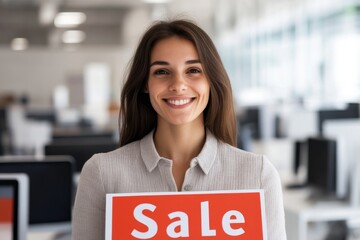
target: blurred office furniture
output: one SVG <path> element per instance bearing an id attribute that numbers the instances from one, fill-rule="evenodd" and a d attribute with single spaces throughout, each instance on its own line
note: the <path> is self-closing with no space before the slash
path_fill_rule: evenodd
<path id="1" fill-rule="evenodd" d="M 42 121 L 41 122 L 45 121 L 49 123 L 55 127 L 90 127 L 88 128 L 98 127 L 93 120 L 93 119 L 86 115 L 85 110 L 81 110 L 77 108 L 73 108 L 67 107 L 69 108 L 57 108 L 59 109 L 51 108 L 28 108 L 24 109 L 25 115 L 26 120 Z M 106 106 L 99 113 L 99 115 L 103 114 L 102 111 L 106 111 Z M 96 111 L 94 114 L 96 115 Z"/>
<path id="2" fill-rule="evenodd" d="M 360 187 L 359 183 L 355 181 L 360 173 L 358 165 L 360 161 L 360 119 L 344 119 L 340 120 L 338 119 L 336 120 L 329 120 L 325 121 L 324 126 L 324 135 L 328 137 L 336 140 L 338 146 L 337 155 L 337 191 L 338 195 L 352 199 L 360 198 L 357 195 L 353 196 L 353 192 L 348 191 L 352 189 L 357 189 Z"/>
<path id="3" fill-rule="evenodd" d="M 352 174 L 352 179 L 350 189 L 351 194 L 350 197 L 350 202 L 352 206 L 360 208 L 360 161 L 357 161 L 355 164 L 353 173 Z M 359 220 L 359 230 L 360 228 L 360 218 Z"/>
<path id="4" fill-rule="evenodd" d="M 46 121 L 30 120 L 26 117 L 25 109 L 21 106 L 17 105 L 12 105 L 9 109 L 7 116 L 7 121 L 9 125 L 10 139 L 12 149 L 15 154 L 33 154 L 39 156 L 43 156 L 43 149 L 44 145 L 50 141 L 51 138 L 52 124 Z"/>
<path id="5" fill-rule="evenodd" d="M 82 168 L 86 161 L 90 159 L 94 154 L 99 153 L 108 152 L 114 150 L 120 145 L 116 142 L 107 138 L 95 137 L 96 138 L 86 137 L 75 137 L 73 138 L 67 138 L 59 139 L 45 146 L 45 155 L 49 156 L 50 155 L 69 155 L 73 157 L 75 162 L 75 171 L 79 173 L 82 169 Z"/>
<path id="6" fill-rule="evenodd" d="M 308 149 L 308 143 L 307 139 L 305 140 L 295 140 L 292 142 L 293 148 L 291 162 L 291 167 L 290 176 L 292 176 L 292 180 L 287 183 L 286 188 L 294 189 L 295 188 L 302 188 L 306 186 L 307 178 L 307 171 Z"/>
<path id="7" fill-rule="evenodd" d="M 289 184 L 287 188 L 292 188 L 311 187 L 313 190 L 313 197 L 326 197 L 334 197 L 343 198 L 337 192 L 337 183 L 338 179 L 337 174 L 337 169 L 342 164 L 337 162 L 337 144 L 335 140 L 321 137 L 311 137 L 305 140 L 296 140 L 294 143 L 294 150 L 292 170 L 292 174 L 296 176 L 295 181 Z"/>
<path id="8" fill-rule="evenodd" d="M 251 148 L 252 136 L 252 131 L 250 126 L 248 125 L 240 126 L 239 122 L 238 124 L 237 129 L 237 147 L 240 149 L 247 151 L 251 151 L 252 147 Z"/>
<path id="9" fill-rule="evenodd" d="M 253 107 L 245 107 L 243 108 L 241 113 L 238 117 L 238 119 L 240 127 L 248 129 L 251 131 L 251 138 L 254 139 L 260 139 L 262 134 L 261 123 L 260 108 L 255 106 L 251 106 Z"/>
<path id="10" fill-rule="evenodd" d="M 21 105 L 26 106 L 28 106 L 30 104 L 30 100 L 31 100 L 28 94 L 24 93 L 20 94 L 18 97 L 18 101 Z"/>
<path id="11" fill-rule="evenodd" d="M 27 240 L 28 218 L 28 209 L 29 187 L 29 180 L 26 174 L 21 173 L 19 174 L 0 174 L 0 235 L 2 240 Z"/>
<path id="12" fill-rule="evenodd" d="M 323 135 L 323 125 L 326 120 L 345 119 L 353 119 L 351 118 L 359 119 L 360 117 L 360 104 L 358 103 L 348 103 L 345 109 L 320 109 L 318 112 L 318 125 L 319 133 Z"/>
<path id="13" fill-rule="evenodd" d="M 307 161 L 307 141 L 305 140 L 295 140 L 293 144 L 294 144 L 293 160 L 292 171 L 294 175 L 297 175 L 299 173 L 300 167 L 305 165 L 306 167 Z"/>
<path id="14" fill-rule="evenodd" d="M 69 107 L 70 99 L 69 87 L 64 84 L 59 84 L 54 88 L 52 98 L 53 107 L 57 110 L 65 109 Z"/>
<path id="15" fill-rule="evenodd" d="M 73 159 L 69 156 L 50 156 L 40 160 L 30 156 L 5 156 L 0 158 L 0 173 L 24 173 L 28 175 L 29 179 L 30 192 L 29 205 L 29 231 L 63 231 L 68 232 L 71 228 L 71 214 L 73 202 L 73 196 L 74 184 L 73 180 L 74 174 Z"/>
<path id="16" fill-rule="evenodd" d="M 241 129 L 245 128 L 245 129 L 250 131 L 251 139 L 256 140 L 271 139 L 276 135 L 275 131 L 277 111 L 275 105 L 268 104 L 268 105 L 244 106 L 241 107 L 237 116 L 238 125 Z"/>
<path id="17" fill-rule="evenodd" d="M 353 219 L 360 219 L 360 209 L 356 208 L 345 202 L 341 201 L 331 201 L 327 202 L 311 201 L 308 197 L 311 193 L 307 187 L 302 189 L 284 189 L 284 200 L 286 223 L 286 228 L 288 239 L 295 240 L 308 240 L 309 232 L 309 224 L 318 222 L 347 221 Z"/>
<path id="18" fill-rule="evenodd" d="M 290 104 L 282 104 L 281 105 L 267 104 L 256 106 L 245 106 L 241 108 L 237 117 L 240 129 L 245 128 L 251 130 L 251 138 L 254 140 L 260 140 L 278 138 L 287 138 L 296 140 L 299 139 L 305 139 L 311 136 L 316 136 L 319 134 L 318 127 L 318 113 L 313 110 L 306 109 L 302 106 Z"/>
<path id="19" fill-rule="evenodd" d="M 7 119 L 7 112 L 6 107 L 1 107 L 0 105 L 0 155 L 4 155 L 5 153 L 7 136 L 8 132 Z"/>
<path id="20" fill-rule="evenodd" d="M 96 140 L 97 139 L 101 140 L 114 141 L 116 140 L 116 132 L 112 129 L 105 128 L 101 129 L 100 129 L 85 127 L 77 126 L 79 127 L 54 127 L 52 131 L 52 138 L 51 142 L 56 142 L 60 140 L 64 142 L 67 140 L 71 141 L 72 140 L 81 140 L 92 139 Z"/>
<path id="21" fill-rule="evenodd" d="M 45 121 L 51 123 L 53 126 L 56 122 L 56 115 L 54 110 L 52 109 L 32 109 L 28 108 L 25 112 L 25 117 L 30 120 L 41 121 Z"/>
<path id="22" fill-rule="evenodd" d="M 320 181 L 322 181 L 322 189 L 326 190 L 325 184 L 328 184 L 327 192 L 331 189 L 339 199 L 356 199 L 358 196 L 352 194 L 359 186 L 353 181 L 357 176 L 356 164 L 360 159 L 360 135 L 355 133 L 360 132 L 360 119 L 338 119 L 334 120 L 324 120 L 323 137 L 314 138 L 314 137 L 304 140 L 296 140 L 294 144 L 295 149 L 293 163 L 293 174 L 296 175 L 301 166 L 305 167 L 308 180 L 313 184 L 317 181 L 317 186 L 320 187 Z M 329 165 L 333 170 L 328 169 Z M 336 171 L 331 173 L 328 171 Z M 356 200 L 351 201 L 356 202 Z"/>
<path id="23" fill-rule="evenodd" d="M 357 233 L 360 226 L 360 206 L 359 202 L 360 196 L 360 163 L 359 159 L 360 155 L 360 135 L 355 133 L 360 132 L 360 120 L 356 119 L 345 119 L 343 120 L 330 120 L 325 122 L 324 127 L 324 134 L 327 137 L 308 138 L 306 146 L 307 158 L 306 162 L 307 170 L 307 179 L 305 187 L 294 189 L 284 188 L 284 201 L 286 217 L 288 237 L 295 240 L 307 240 L 311 224 L 325 222 L 331 222 L 340 221 L 348 224 L 348 236 L 358 236 Z"/>
<path id="24" fill-rule="evenodd" d="M 338 174 L 333 172 L 334 162 L 338 168 L 341 164 L 337 164 L 337 152 L 338 148 L 334 146 L 335 138 L 313 137 L 299 140 L 285 139 L 276 139 L 253 142 L 253 151 L 259 153 L 267 155 L 279 171 L 283 184 L 285 214 L 286 218 L 286 227 L 288 239 L 295 240 L 310 240 L 309 236 L 314 233 L 313 226 L 318 225 L 331 226 L 332 223 L 338 221 L 343 222 L 360 220 L 360 207 L 352 204 L 352 200 L 345 198 L 338 197 L 334 191 L 334 180 L 329 176 L 332 174 Z M 305 173 L 297 188 L 287 188 L 286 185 L 294 183 L 294 179 L 291 175 L 295 173 L 299 174 L 300 169 Z M 295 155 L 294 151 L 298 152 L 297 160 L 300 166 L 296 168 L 292 165 L 285 167 L 286 163 Z M 359 183 L 356 188 L 354 184 L 352 186 L 357 189 L 357 194 L 359 194 Z M 360 169 L 358 172 L 355 176 L 360 175 Z M 290 176 L 286 170 L 291 171 Z M 308 158 L 311 162 L 308 166 Z M 324 234 L 329 234 L 329 232 L 324 232 Z M 309 170 L 310 176 L 307 175 Z M 310 178 L 308 183 L 307 177 Z"/>
<path id="25" fill-rule="evenodd" d="M 280 175 L 284 175 L 288 176 L 292 168 L 292 164 L 291 160 L 293 155 L 293 140 L 285 138 L 278 139 L 277 137 L 272 139 L 260 140 L 255 140 L 251 142 L 251 150 L 252 152 L 264 155 L 270 160 L 280 174 Z"/>
<path id="26" fill-rule="evenodd" d="M 318 117 L 315 111 L 313 111 L 301 108 L 296 108 L 291 111 L 281 116 L 282 120 L 283 135 L 288 138 L 296 140 L 303 140 L 309 137 L 313 137 L 317 136 L 319 132 L 317 126 L 318 121 Z"/>
<path id="27" fill-rule="evenodd" d="M 0 129 L 6 129 L 7 127 L 6 115 L 7 113 L 6 114 L 6 110 L 7 112 L 6 107 L 0 107 Z"/>
<path id="28" fill-rule="evenodd" d="M 356 165 L 354 168 L 355 170 L 352 181 L 351 188 L 350 204 L 355 208 L 360 208 L 360 161 L 356 161 Z M 347 220 L 348 235 L 348 239 L 346 240 L 356 240 L 360 239 L 360 219 L 359 217 L 355 217 Z"/>
<path id="29" fill-rule="evenodd" d="M 350 172 L 344 171 L 348 166 L 348 162 L 343 160 L 339 157 L 341 152 L 342 152 L 341 145 L 335 138 L 315 137 L 311 137 L 303 141 L 294 141 L 294 147 L 295 147 L 292 172 L 296 177 L 301 167 L 305 169 L 305 177 L 302 183 L 300 182 L 294 184 L 290 184 L 288 188 L 301 187 L 310 187 L 313 189 L 314 197 L 326 197 L 341 199 L 345 199 L 349 194 L 348 190 L 350 187 L 349 181 L 351 177 Z"/>
<path id="30" fill-rule="evenodd" d="M 348 232 L 347 240 L 356 240 L 360 239 L 360 219 L 358 218 L 354 218 L 356 219 L 350 219 L 346 222 L 347 226 Z"/>
<path id="31" fill-rule="evenodd" d="M 5 140 L 9 139 L 7 137 L 7 129 L 1 128 L 0 129 L 0 156 L 3 155 L 5 155 L 6 149 L 8 144 L 5 144 L 8 142 Z"/>
<path id="32" fill-rule="evenodd" d="M 336 155 L 336 141 L 331 139 L 319 138 L 309 138 L 307 144 L 308 148 L 307 171 L 307 185 L 315 190 L 315 197 L 331 197 L 332 195 L 336 196 L 337 178 L 337 167 L 341 164 L 337 162 Z"/>
<path id="33" fill-rule="evenodd" d="M 314 137 L 323 135 L 323 126 L 325 121 L 333 119 L 346 119 L 353 118 L 360 119 L 360 103 L 347 103 L 346 107 L 340 108 L 321 108 L 320 106 L 318 110 L 304 108 L 304 106 L 284 106 L 279 109 L 276 116 L 276 120 L 274 125 L 270 125 L 270 127 L 276 127 L 275 136 L 286 137 L 292 139 L 299 140 L 303 140 L 309 137 Z"/>
<path id="34" fill-rule="evenodd" d="M 307 170 L 307 179 L 305 187 L 293 189 L 284 188 L 284 201 L 285 209 L 287 234 L 289 239 L 298 240 L 308 240 L 311 235 L 311 225 L 323 223 L 332 224 L 331 222 L 338 221 L 345 222 L 351 219 L 360 219 L 360 208 L 354 206 L 348 201 L 337 195 L 337 167 L 342 163 L 338 163 L 336 156 L 337 149 L 336 141 L 332 139 L 320 138 L 309 138 L 306 142 L 307 162 L 306 160 Z M 327 235 L 331 234 L 334 237 L 334 226 L 328 229 Z M 345 236 L 345 227 L 335 233 Z M 300 148 L 303 143 L 299 142 Z M 340 226 L 337 222 L 335 226 Z"/>
<path id="35" fill-rule="evenodd" d="M 55 122 L 56 126 L 66 127 L 70 127 L 79 126 L 82 119 L 82 117 L 80 111 L 76 109 L 66 108 L 62 108 L 64 109 L 56 109 L 55 113 L 55 117 L 56 121 Z M 89 127 L 91 126 L 89 123 Z"/>
<path id="36" fill-rule="evenodd" d="M 4 130 L 0 128 L 0 155 L 4 155 L 5 154 L 5 150 L 4 135 L 3 137 L 4 133 Z"/>

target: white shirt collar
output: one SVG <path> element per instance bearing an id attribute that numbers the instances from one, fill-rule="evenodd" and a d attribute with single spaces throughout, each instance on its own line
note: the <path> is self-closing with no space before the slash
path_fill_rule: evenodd
<path id="1" fill-rule="evenodd" d="M 198 156 L 193 159 L 196 159 L 191 162 L 197 162 L 205 174 L 208 174 L 215 160 L 217 154 L 218 146 L 218 141 L 212 133 L 208 129 L 206 132 L 206 140 L 204 145 L 201 151 Z M 158 164 L 162 157 L 158 153 L 155 147 L 153 137 L 154 131 L 152 131 L 141 140 L 140 141 L 140 145 L 141 155 L 146 167 L 149 172 L 153 171 Z"/>

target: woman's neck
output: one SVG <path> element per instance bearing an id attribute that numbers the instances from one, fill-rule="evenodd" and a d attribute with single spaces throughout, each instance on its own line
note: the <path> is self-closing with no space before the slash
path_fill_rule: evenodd
<path id="1" fill-rule="evenodd" d="M 179 126 L 170 125 L 166 124 L 158 124 L 154 137 L 155 146 L 160 156 L 173 160 L 174 164 L 176 162 L 182 164 L 189 164 L 191 159 L 197 156 L 200 152 L 205 142 L 206 134 L 204 125 L 202 124 L 187 124 Z"/>

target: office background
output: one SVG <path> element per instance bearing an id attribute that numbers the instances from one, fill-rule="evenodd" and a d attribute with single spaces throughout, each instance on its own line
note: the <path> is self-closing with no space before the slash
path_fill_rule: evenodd
<path id="1" fill-rule="evenodd" d="M 283 183 L 288 235 L 288 239 L 360 239 L 357 233 L 360 228 L 359 183 L 356 179 L 360 150 L 360 127 L 360 0 L 354 0 L 7 0 L 0 0 L 0 113 L 1 155 L 21 157 L 25 155 L 43 159 L 50 155 L 71 155 L 75 162 L 74 169 L 75 175 L 81 171 L 81 167 L 93 152 L 86 152 L 79 141 L 94 151 L 107 151 L 116 148 L 120 92 L 128 64 L 141 34 L 155 20 L 174 18 L 187 18 L 195 21 L 212 37 L 220 53 L 232 83 L 239 125 L 238 140 L 240 148 L 268 155 L 280 173 Z M 315 196 L 309 186 L 318 189 L 327 197 Z M 300 186 L 310 182 L 308 187 Z"/>

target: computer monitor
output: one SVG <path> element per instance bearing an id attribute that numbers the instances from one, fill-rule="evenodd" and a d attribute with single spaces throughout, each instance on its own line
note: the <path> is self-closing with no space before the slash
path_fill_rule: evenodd
<path id="1" fill-rule="evenodd" d="M 249 129 L 251 129 L 251 135 L 252 139 L 261 139 L 263 132 L 262 134 L 261 122 L 261 118 L 260 107 L 250 106 L 252 107 L 244 107 L 241 114 L 238 117 L 240 128 L 245 127 Z"/>
<path id="2" fill-rule="evenodd" d="M 337 172 L 338 177 L 337 184 L 337 193 L 338 195 L 346 198 L 351 197 L 352 192 L 348 191 L 351 189 L 351 184 L 355 184 L 353 180 L 359 174 L 355 171 L 357 163 L 360 161 L 360 119 L 343 119 L 341 120 L 331 120 L 325 121 L 324 126 L 324 136 L 331 138 L 336 139 L 338 147 L 337 156 L 337 165 L 338 163 Z"/>
<path id="3" fill-rule="evenodd" d="M 314 188 L 316 196 L 332 197 L 336 197 L 336 180 L 337 176 L 336 171 L 337 164 L 336 157 L 336 141 L 331 139 L 321 138 L 309 138 L 307 142 L 308 151 L 307 174 L 307 185 Z"/>
<path id="4" fill-rule="evenodd" d="M 252 139 L 257 140 L 272 139 L 276 134 L 275 130 L 276 124 L 276 116 L 278 111 L 276 106 L 269 104 L 270 105 L 247 106 L 242 106 L 239 110 L 237 117 L 238 125 L 241 132 L 243 128 L 247 131 L 251 130 L 250 131 Z"/>
<path id="5" fill-rule="evenodd" d="M 84 139 L 83 141 L 79 141 L 76 139 L 69 139 L 65 141 L 58 141 L 54 143 L 49 144 L 45 146 L 45 155 L 69 155 L 73 157 L 75 161 L 75 171 L 79 173 L 87 160 L 89 160 L 94 154 L 99 153 L 108 152 L 114 150 L 119 146 L 117 142 L 107 140 L 103 141 L 98 139 Z"/>
<path id="6" fill-rule="evenodd" d="M 4 133 L 4 130 L 0 128 L 0 155 L 4 155 L 5 153 L 5 145 L 3 137 Z"/>
<path id="7" fill-rule="evenodd" d="M 323 135 L 323 128 L 324 122 L 328 120 L 345 119 L 359 119 L 360 117 L 360 104 L 358 103 L 349 103 L 345 109 L 323 109 L 318 111 L 318 123 L 319 133 Z"/>
<path id="8" fill-rule="evenodd" d="M 0 173 L 24 173 L 28 175 L 29 179 L 30 198 L 29 199 L 29 223 L 30 230 L 51 230 L 67 231 L 71 229 L 71 214 L 73 202 L 73 193 L 74 189 L 73 174 L 73 161 L 72 157 L 68 156 L 47 157 L 40 161 L 31 157 L 13 157 L 9 156 L 0 158 Z"/>
<path id="9" fill-rule="evenodd" d="M 0 232 L 1 240 L 27 240 L 28 213 L 29 182 L 27 174 L 0 174 Z"/>
<path id="10" fill-rule="evenodd" d="M 0 105 L 0 130 L 6 130 L 7 128 L 7 111 L 6 107 L 1 107 Z"/>
<path id="11" fill-rule="evenodd" d="M 293 174 L 296 175 L 298 174 L 300 167 L 306 165 L 307 157 L 307 141 L 305 140 L 295 140 L 293 144 L 294 144 L 294 150 L 292 170 Z"/>
<path id="12" fill-rule="evenodd" d="M 5 141 L 4 136 L 5 138 L 5 133 L 8 131 L 7 122 L 6 108 L 0 106 L 0 155 L 4 155 L 5 153 Z"/>

